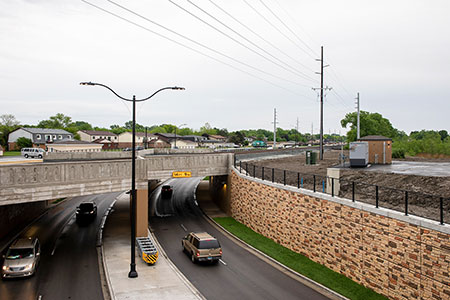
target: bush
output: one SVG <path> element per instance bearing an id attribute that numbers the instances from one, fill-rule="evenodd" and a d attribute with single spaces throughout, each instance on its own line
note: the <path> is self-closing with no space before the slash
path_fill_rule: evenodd
<path id="1" fill-rule="evenodd" d="M 392 158 L 405 158 L 405 153 L 404 149 L 394 149 L 392 153 Z"/>
<path id="2" fill-rule="evenodd" d="M 32 141 L 30 139 L 23 137 L 19 137 L 16 142 L 19 149 L 25 148 L 29 148 L 33 146 Z"/>

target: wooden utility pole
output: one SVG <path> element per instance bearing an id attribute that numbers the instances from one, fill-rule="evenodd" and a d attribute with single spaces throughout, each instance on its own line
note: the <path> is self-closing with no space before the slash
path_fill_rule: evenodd
<path id="1" fill-rule="evenodd" d="M 313 88 L 313 90 L 317 90 L 320 89 L 320 148 L 319 159 L 323 161 L 323 151 L 324 153 L 323 146 L 323 104 L 324 90 L 329 90 L 333 89 L 328 87 L 328 86 L 324 88 L 323 85 L 323 72 L 324 68 L 330 66 L 328 65 L 324 65 L 323 54 L 323 46 L 321 46 L 321 58 L 316 60 L 321 62 L 321 71 L 315 73 L 321 75 L 321 84 L 320 88 Z"/>

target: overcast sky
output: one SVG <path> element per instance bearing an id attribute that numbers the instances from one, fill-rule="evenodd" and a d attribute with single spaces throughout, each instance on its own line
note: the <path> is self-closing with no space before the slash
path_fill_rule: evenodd
<path id="1" fill-rule="evenodd" d="M 325 0 L 304 1 L 296 0 L 171 0 L 116 0 L 118 4 L 142 16 L 138 16 L 106 0 L 86 0 L 118 16 L 113 16 L 82 1 L 72 0 L 13 0 L 0 2 L 0 114 L 13 114 L 23 124 L 35 124 L 57 113 L 63 113 L 75 120 L 86 121 L 95 126 L 108 127 L 113 124 L 122 125 L 131 118 L 131 107 L 102 87 L 79 86 L 80 81 L 91 81 L 106 84 L 124 97 L 147 97 L 159 88 L 176 85 L 186 87 L 185 91 L 163 91 L 138 107 L 137 122 L 144 125 L 168 123 L 177 125 L 185 123 L 188 127 L 196 129 L 208 122 L 211 126 L 231 130 L 264 128 L 272 130 L 273 110 L 277 109 L 279 128 L 295 128 L 298 117 L 300 132 L 311 132 L 312 123 L 316 134 L 319 129 L 320 105 L 315 88 L 320 87 L 320 61 L 320 46 L 324 45 L 324 63 L 331 65 L 324 70 L 324 85 L 332 88 L 326 95 L 324 106 L 324 132 L 346 133 L 339 121 L 349 112 L 354 111 L 356 93 L 360 92 L 361 110 L 380 113 L 391 121 L 394 127 L 407 132 L 424 129 L 450 129 L 450 54 L 450 0 L 345 1 Z M 155 23 L 168 28 L 171 32 L 159 27 Z"/>

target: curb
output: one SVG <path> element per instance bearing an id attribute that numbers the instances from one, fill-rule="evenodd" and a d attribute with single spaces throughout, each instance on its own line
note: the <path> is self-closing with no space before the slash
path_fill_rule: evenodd
<path id="1" fill-rule="evenodd" d="M 100 278 L 101 278 L 103 295 L 104 299 L 109 299 L 114 300 L 116 299 L 113 291 L 111 282 L 110 281 L 109 274 L 106 262 L 103 244 L 103 231 L 105 226 L 106 220 L 109 215 L 113 211 L 113 207 L 117 200 L 117 198 L 123 195 L 121 192 L 114 200 L 108 208 L 102 218 L 101 224 L 97 236 L 97 241 L 96 245 L 98 258 Z"/>
<path id="2" fill-rule="evenodd" d="M 277 265 L 283 269 L 291 273 L 291 277 L 309 287 L 313 289 L 319 293 L 331 299 L 342 300 L 351 300 L 343 296 L 323 285 L 314 281 L 311 279 L 284 265 L 273 258 L 267 255 L 261 251 L 248 244 L 247 243 L 228 231 L 223 227 L 217 223 L 210 217 L 202 210 L 203 214 L 207 221 L 233 239 L 246 246 L 247 248 L 246 250 L 250 252 L 252 251 L 258 254 L 268 260 L 272 263 Z"/>

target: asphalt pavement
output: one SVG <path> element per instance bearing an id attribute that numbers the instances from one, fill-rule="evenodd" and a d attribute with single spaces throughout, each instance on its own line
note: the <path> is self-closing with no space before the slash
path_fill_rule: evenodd
<path id="1" fill-rule="evenodd" d="M 245 249 L 211 224 L 205 217 L 197 205 L 192 187 L 198 184 L 200 179 L 177 179 L 170 182 L 174 190 L 174 197 L 172 203 L 176 215 L 166 217 L 152 218 L 150 222 L 151 229 L 155 234 L 170 259 L 177 267 L 201 293 L 206 299 L 329 299 L 315 290 L 305 285 L 286 272 L 274 267 Z M 191 231 L 206 231 L 216 237 L 220 241 L 223 251 L 222 260 L 217 264 L 193 264 L 188 256 L 182 251 L 181 238 Z"/>
<path id="2" fill-rule="evenodd" d="M 78 197 L 68 199 L 50 210 L 26 229 L 20 236 L 37 236 L 41 243 L 41 260 L 36 273 L 33 277 L 27 278 L 11 279 L 0 282 L 0 299 L 10 300 L 15 299 L 38 299 L 42 300 L 49 299 L 103 299 L 103 297 L 96 246 L 97 233 L 101 223 L 101 216 L 119 193 L 110 193 L 108 194 Z M 98 216 L 93 222 L 81 226 L 76 223 L 74 214 L 76 206 L 81 202 L 89 200 L 96 201 L 98 209 Z"/>

